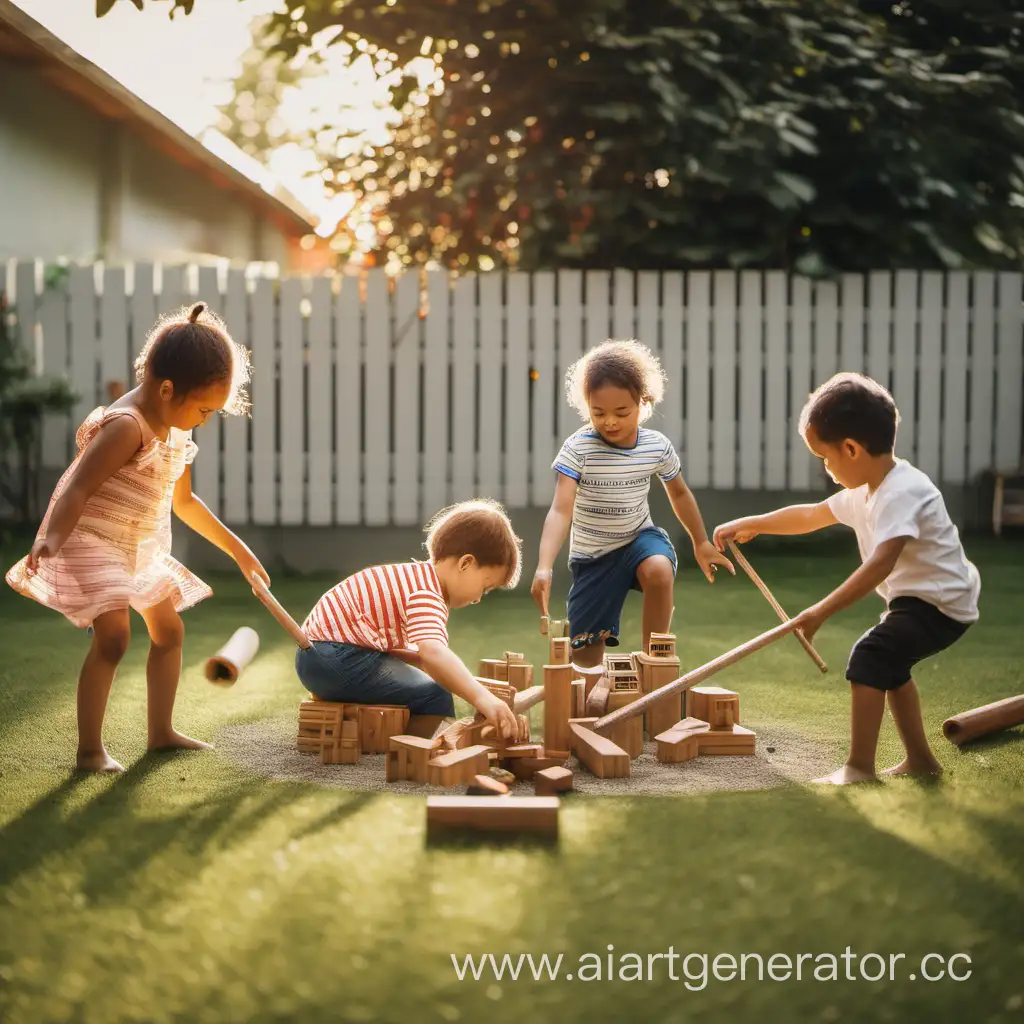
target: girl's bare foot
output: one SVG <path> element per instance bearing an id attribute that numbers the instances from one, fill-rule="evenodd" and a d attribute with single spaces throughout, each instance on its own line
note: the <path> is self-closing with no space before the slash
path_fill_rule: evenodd
<path id="1" fill-rule="evenodd" d="M 182 749 L 195 750 L 210 750 L 214 748 L 211 744 L 195 739 L 180 733 L 172 729 L 169 733 L 156 736 L 150 738 L 147 749 L 151 751 L 162 751 Z"/>
<path id="2" fill-rule="evenodd" d="M 868 782 L 878 782 L 877 777 L 873 774 L 847 764 L 829 775 L 812 780 L 816 784 L 839 785 L 845 785 Z"/>
<path id="3" fill-rule="evenodd" d="M 81 771 L 108 773 L 118 773 L 124 771 L 124 767 L 109 755 L 106 750 L 101 748 L 100 750 L 79 751 L 76 760 L 77 769 Z"/>
<path id="4" fill-rule="evenodd" d="M 896 765 L 884 770 L 883 774 L 891 776 L 912 775 L 920 775 L 937 776 L 941 774 L 943 770 L 941 766 L 936 760 L 926 761 L 920 763 L 914 762 L 908 758 Z"/>

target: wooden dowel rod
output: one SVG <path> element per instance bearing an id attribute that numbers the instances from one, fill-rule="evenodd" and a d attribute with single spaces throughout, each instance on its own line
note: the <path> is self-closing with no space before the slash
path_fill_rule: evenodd
<path id="1" fill-rule="evenodd" d="M 251 582 L 253 592 L 267 608 L 278 622 L 292 637 L 301 648 L 308 649 L 313 645 L 299 627 L 295 621 L 271 593 L 262 579 L 254 575 Z"/>

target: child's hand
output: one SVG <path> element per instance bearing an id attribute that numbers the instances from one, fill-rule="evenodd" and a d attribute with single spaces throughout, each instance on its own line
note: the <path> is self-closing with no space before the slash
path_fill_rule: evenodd
<path id="1" fill-rule="evenodd" d="M 476 708 L 496 730 L 503 739 L 516 743 L 519 735 L 519 724 L 515 715 L 505 702 L 489 693 L 486 700 L 482 700 Z"/>
<path id="2" fill-rule="evenodd" d="M 721 552 L 725 552 L 727 542 L 731 540 L 739 544 L 745 544 L 759 535 L 755 523 L 755 517 L 744 517 L 719 525 L 715 530 L 713 536 L 714 547 Z"/>
<path id="3" fill-rule="evenodd" d="M 798 631 L 802 633 L 808 643 L 812 643 L 815 635 L 829 616 L 822 614 L 817 604 L 801 612 L 796 618 Z"/>
<path id="4" fill-rule="evenodd" d="M 246 580 L 251 583 L 253 576 L 258 576 L 269 589 L 271 581 L 269 575 L 254 554 L 246 548 L 235 554 L 236 562 Z"/>
<path id="5" fill-rule="evenodd" d="M 725 555 L 720 553 L 710 541 L 705 541 L 694 547 L 695 557 L 708 581 L 713 583 L 715 579 L 715 568 L 719 565 L 725 566 L 731 574 L 735 576 L 735 569 L 731 562 Z"/>
<path id="6" fill-rule="evenodd" d="M 34 575 L 38 568 L 39 560 L 45 558 L 51 558 L 55 556 L 57 552 L 57 548 L 49 539 L 44 537 L 36 540 L 29 554 L 26 559 L 26 569 L 28 573 Z"/>
<path id="7" fill-rule="evenodd" d="M 539 608 L 542 616 L 547 616 L 552 580 L 552 570 L 536 570 L 531 587 L 531 596 Z"/>

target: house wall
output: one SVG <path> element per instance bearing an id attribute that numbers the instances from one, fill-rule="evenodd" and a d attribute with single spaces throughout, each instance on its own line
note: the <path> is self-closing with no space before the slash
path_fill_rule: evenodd
<path id="1" fill-rule="evenodd" d="M 242 261 L 276 261 L 286 270 L 290 263 L 290 241 L 240 196 L 224 191 L 195 171 L 183 167 L 121 125 L 105 119 L 25 69 L 0 61 L 0 258 L 87 259 L 103 256 L 114 261 L 137 259 L 177 261 L 216 256 Z"/>

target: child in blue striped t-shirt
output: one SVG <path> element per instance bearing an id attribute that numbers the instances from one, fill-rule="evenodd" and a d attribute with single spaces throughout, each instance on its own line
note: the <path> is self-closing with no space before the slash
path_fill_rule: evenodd
<path id="1" fill-rule="evenodd" d="M 732 563 L 709 542 L 696 500 L 681 476 L 679 458 L 670 440 L 659 432 L 641 426 L 664 395 L 664 373 L 656 356 L 637 341 L 607 341 L 585 354 L 566 373 L 566 397 L 588 423 L 565 441 L 552 466 L 557 475 L 556 493 L 545 522 L 531 594 L 543 613 L 547 616 L 554 562 L 571 528 L 569 567 L 572 575 L 567 611 L 575 663 L 585 667 L 601 664 L 605 648 L 618 646 L 619 618 L 630 589 L 643 591 L 642 627 L 644 650 L 651 633 L 670 631 L 677 556 L 667 532 L 653 524 L 648 504 L 651 476 L 659 475 L 676 515 L 691 538 L 696 560 L 710 583 L 718 564 L 735 573 Z"/>

